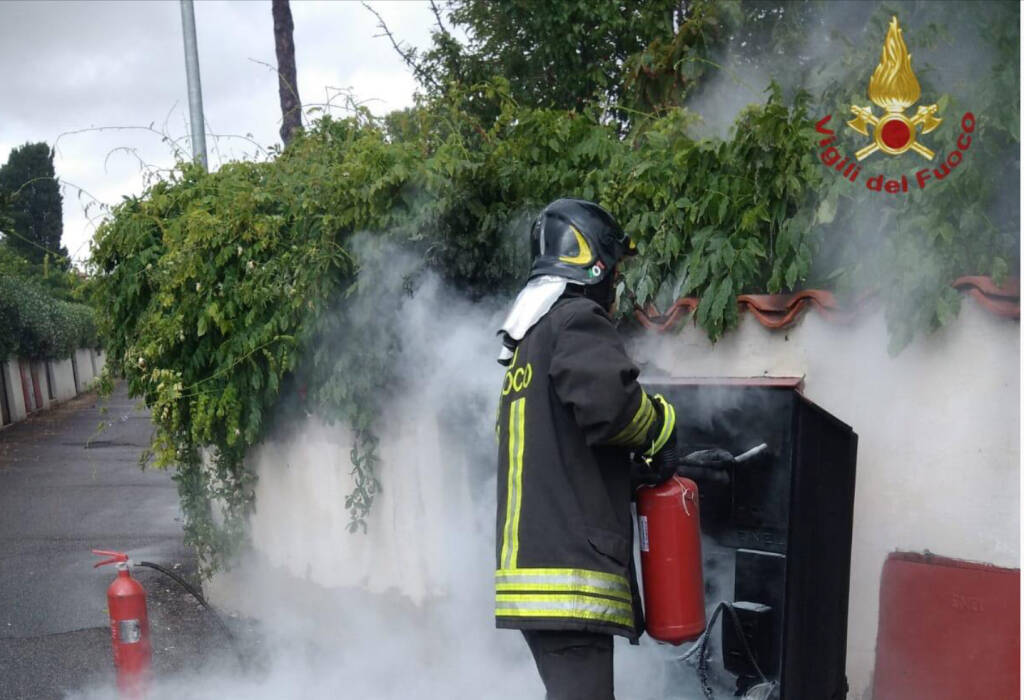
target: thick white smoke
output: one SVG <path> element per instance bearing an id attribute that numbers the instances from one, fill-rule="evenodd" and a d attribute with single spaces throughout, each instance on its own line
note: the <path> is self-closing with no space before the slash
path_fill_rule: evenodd
<path id="1" fill-rule="evenodd" d="M 150 700 L 190 698 L 468 698 L 542 698 L 543 688 L 520 633 L 494 629 L 493 607 L 496 468 L 494 420 L 503 368 L 495 362 L 499 344 L 495 334 L 505 309 L 495 304 L 469 303 L 431 276 L 422 280 L 400 310 L 399 390 L 389 395 L 379 427 L 382 489 L 368 518 L 368 534 L 348 533 L 349 516 L 343 501 L 352 488 L 349 428 L 310 417 L 254 449 L 250 461 L 258 476 L 255 512 L 250 521 L 253 548 L 233 570 L 218 575 L 205 588 L 213 605 L 255 621 L 259 641 L 251 669 L 240 671 L 225 643 L 224 657 L 180 678 L 158 678 Z M 616 640 L 616 683 L 619 700 L 700 696 L 692 668 L 670 660 L 681 652 L 647 640 L 638 648 Z M 410 267 L 395 255 L 392 275 L 406 276 Z M 85 696 L 94 699 L 113 696 L 109 689 L 94 689 Z M 371 286 L 394 290 L 394 280 L 379 279 Z"/>

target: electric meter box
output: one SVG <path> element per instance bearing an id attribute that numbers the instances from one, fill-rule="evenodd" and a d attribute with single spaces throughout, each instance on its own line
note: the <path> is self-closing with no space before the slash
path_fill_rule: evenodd
<path id="1" fill-rule="evenodd" d="M 698 482 L 708 616 L 720 600 L 732 602 L 757 666 L 770 680 L 778 681 L 782 700 L 839 700 L 846 697 L 845 658 L 857 436 L 849 426 L 801 395 L 799 379 L 758 378 L 754 379 L 679 379 L 642 381 L 648 394 L 661 393 L 676 407 L 679 454 L 720 447 L 736 456 L 764 443 L 768 448 L 747 461 L 727 466 L 728 483 Z M 736 681 L 736 690 L 744 691 L 761 680 L 727 615 L 719 633 L 719 673 Z"/>

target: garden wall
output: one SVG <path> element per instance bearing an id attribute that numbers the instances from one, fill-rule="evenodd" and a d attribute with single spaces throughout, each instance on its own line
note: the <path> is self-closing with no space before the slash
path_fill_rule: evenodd
<path id="1" fill-rule="evenodd" d="M 633 355 L 651 376 L 663 371 L 678 377 L 804 377 L 803 394 L 852 427 L 859 434 L 848 623 L 847 670 L 853 700 L 870 698 L 878 622 L 880 573 L 886 556 L 894 550 L 923 551 L 1014 568 L 1019 567 L 1019 322 L 990 313 L 967 296 L 959 317 L 934 333 L 921 336 L 894 358 L 887 353 L 888 334 L 882 308 L 867 308 L 841 322 L 808 310 L 788 328 L 771 331 L 751 313 L 742 313 L 739 326 L 714 345 L 692 323 L 682 322 L 678 331 L 646 334 L 633 345 Z M 492 644 L 494 471 L 493 416 L 501 374 L 492 331 L 501 318 L 468 317 L 453 325 L 436 306 L 427 332 L 402 339 L 415 379 L 382 420 L 379 475 L 384 486 L 368 518 L 368 535 L 349 535 L 345 496 L 351 492 L 351 433 L 344 425 L 326 425 L 314 418 L 256 448 L 247 460 L 258 476 L 251 525 L 253 550 L 271 569 L 345 596 L 353 590 L 396 595 L 429 609 L 448 600 L 458 601 L 460 620 L 479 626 L 479 644 Z M 249 576 L 215 578 L 210 593 L 223 604 L 259 615 L 261 602 L 248 591 Z M 663 651 L 650 645 L 626 651 L 624 644 L 619 674 L 624 689 L 639 680 L 626 678 Z M 480 664 L 500 662 L 487 656 Z"/>
<path id="2" fill-rule="evenodd" d="M 663 334 L 640 346 L 637 357 L 677 376 L 716 377 L 803 376 L 804 395 L 849 425 L 859 434 L 848 626 L 848 672 L 852 700 L 867 696 L 874 664 L 881 568 L 887 554 L 895 550 L 923 551 L 1005 567 L 1019 568 L 1019 401 L 1020 361 L 1019 322 L 990 314 L 971 299 L 965 297 L 960 318 L 929 336 L 921 336 L 895 358 L 886 352 L 887 335 L 881 310 L 866 312 L 851 322 L 839 323 L 810 310 L 791 328 L 772 331 L 745 313 L 738 328 L 712 347 L 704 333 L 689 324 L 667 343 Z"/>
<path id="3" fill-rule="evenodd" d="M 12 356 L 0 364 L 0 425 L 6 425 L 22 420 L 30 414 L 72 398 L 90 389 L 105 364 L 105 355 L 102 350 L 86 349 L 77 349 L 72 356 L 63 360 L 30 361 Z"/>

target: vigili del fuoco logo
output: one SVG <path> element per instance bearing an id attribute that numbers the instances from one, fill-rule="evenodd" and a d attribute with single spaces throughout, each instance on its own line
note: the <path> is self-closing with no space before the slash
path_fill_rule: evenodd
<path id="1" fill-rule="evenodd" d="M 827 115 L 816 123 L 816 130 L 825 137 L 819 142 L 821 161 L 833 171 L 852 182 L 857 182 L 861 171 L 858 163 L 878 152 L 894 159 L 910 151 L 929 161 L 935 161 L 935 152 L 917 137 L 933 133 L 944 121 L 937 117 L 938 104 L 918 106 L 916 114 L 910 117 L 903 113 L 921 98 L 921 88 L 911 68 L 911 57 L 904 42 L 897 18 L 893 17 L 889 25 L 880 60 L 871 77 L 868 86 L 868 98 L 883 111 L 878 115 L 874 114 L 871 106 L 850 105 L 854 119 L 847 122 L 848 127 L 859 135 L 869 137 L 870 141 L 857 150 L 853 159 L 845 156 L 833 144 L 836 139 L 835 132 L 827 127 L 832 115 Z M 866 189 L 876 192 L 906 193 L 912 181 L 922 190 L 930 183 L 940 181 L 949 176 L 963 160 L 964 154 L 970 147 L 977 120 L 971 112 L 966 112 L 960 120 L 961 132 L 956 143 L 957 147 L 940 162 L 911 172 L 890 176 L 879 174 L 865 180 Z"/>

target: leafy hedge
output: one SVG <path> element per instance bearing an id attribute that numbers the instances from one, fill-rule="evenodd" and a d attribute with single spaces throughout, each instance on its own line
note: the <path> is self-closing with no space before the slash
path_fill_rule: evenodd
<path id="1" fill-rule="evenodd" d="M 82 304 L 60 300 L 51 296 L 35 283 L 12 276 L 0 276 L 0 357 L 15 355 L 34 360 L 63 359 L 69 357 L 78 348 L 99 346 L 95 313 L 91 307 Z"/>

